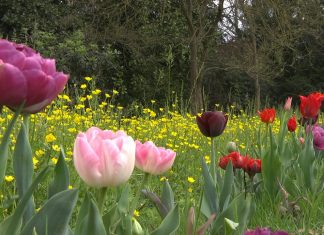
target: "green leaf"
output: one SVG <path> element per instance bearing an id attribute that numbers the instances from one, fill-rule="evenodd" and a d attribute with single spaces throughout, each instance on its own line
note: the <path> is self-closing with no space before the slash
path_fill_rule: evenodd
<path id="1" fill-rule="evenodd" d="M 7 127 L 2 139 L 0 146 L 0 187 L 2 183 L 5 175 L 8 157 L 9 153 L 10 135 L 18 118 L 21 108 L 17 111 L 16 111 L 8 126 Z"/>
<path id="2" fill-rule="evenodd" d="M 167 212 L 171 211 L 173 209 L 174 205 L 174 195 L 169 183 L 167 180 L 165 180 L 162 192 L 161 200 L 163 205 L 167 208 Z"/>
<path id="3" fill-rule="evenodd" d="M 5 234 L 16 235 L 21 225 L 21 220 L 22 218 L 28 202 L 31 197 L 33 192 L 36 188 L 37 186 L 44 178 L 48 173 L 50 168 L 46 167 L 43 171 L 41 171 L 35 179 L 32 184 L 28 189 L 26 193 L 18 204 L 14 212 L 10 217 L 3 221 L 0 225 L 0 234 Z"/>
<path id="4" fill-rule="evenodd" d="M 209 218 L 211 215 L 212 214 L 217 212 L 217 201 L 216 188 L 213 182 L 214 182 L 208 170 L 208 168 L 203 157 L 201 158 L 202 166 L 202 170 L 204 182 L 204 189 L 203 202 L 204 208 L 202 205 L 202 209 L 205 208 L 205 209 L 201 211 L 203 212 L 205 216 Z"/>
<path id="5" fill-rule="evenodd" d="M 88 193 L 86 193 L 85 197 L 82 204 L 79 212 L 78 215 L 76 223 L 75 234 L 76 234 L 80 233 L 81 225 L 84 219 L 87 215 L 89 210 L 90 204 L 90 199 Z"/>
<path id="6" fill-rule="evenodd" d="M 220 211 L 224 210 L 227 206 L 229 202 L 231 196 L 232 186 L 233 188 L 234 176 L 232 162 L 230 161 L 228 165 L 227 163 L 227 166 L 225 174 L 223 186 L 220 196 L 219 203 L 219 207 Z"/>
<path id="7" fill-rule="evenodd" d="M 168 214 L 164 219 L 160 225 L 156 230 L 151 233 L 151 235 L 158 235 L 175 234 L 180 224 L 180 219 L 178 206 L 175 206 Z"/>
<path id="8" fill-rule="evenodd" d="M 116 204 L 104 215 L 102 219 L 104 224 L 105 229 L 110 235 L 111 231 L 115 230 L 115 229 L 117 225 L 120 220 L 117 210 L 117 204 Z"/>
<path id="9" fill-rule="evenodd" d="M 162 203 L 161 199 L 154 193 L 145 189 L 141 191 L 145 196 L 153 202 L 160 215 L 162 219 L 168 214 L 168 210 L 166 206 Z"/>
<path id="10" fill-rule="evenodd" d="M 102 218 L 99 212 L 99 210 L 95 203 L 93 199 L 90 199 L 88 210 L 87 214 L 82 221 L 80 228 L 76 232 L 75 230 L 75 234 L 80 235 L 88 235 L 92 234 L 99 235 L 105 235 L 107 234 L 103 223 Z"/>
<path id="11" fill-rule="evenodd" d="M 308 134 L 306 137 L 304 149 L 302 151 L 298 160 L 300 167 L 303 173 L 303 178 L 304 182 L 303 182 L 307 189 L 314 191 L 314 181 L 315 177 L 314 168 L 315 156 L 315 152 L 313 146 L 313 140 L 311 134 Z"/>
<path id="12" fill-rule="evenodd" d="M 211 234 L 218 234 L 222 230 L 224 234 L 224 218 L 228 218 L 234 221 L 238 221 L 239 225 L 237 229 L 237 230 L 242 232 L 238 234 L 243 234 L 243 231 L 246 225 L 248 219 L 250 215 L 251 207 L 250 198 L 244 199 L 244 194 L 240 194 L 231 201 L 228 207 L 219 214 L 218 214 L 214 223 L 213 226 Z"/>
<path id="13" fill-rule="evenodd" d="M 54 172 L 54 179 L 50 185 L 49 184 L 48 198 L 52 197 L 55 194 L 61 191 L 68 189 L 69 183 L 69 171 L 67 166 L 65 162 L 65 155 L 63 150 L 61 147 L 61 153 L 58 159 L 58 161 L 55 167 Z"/>
<path id="14" fill-rule="evenodd" d="M 118 225 L 116 230 L 116 234 L 131 235 L 132 235 L 132 219 L 131 221 L 132 215 L 131 217 L 128 213 L 127 215 L 121 215 L 122 219 L 121 217 L 121 223 L 118 224 L 120 225 Z"/>
<path id="15" fill-rule="evenodd" d="M 22 230 L 21 235 L 30 235 L 35 227 L 38 234 L 56 235 L 59 234 L 65 235 L 69 232 L 68 227 L 69 221 L 71 217 L 73 209 L 76 203 L 78 195 L 77 189 L 73 189 L 60 192 L 51 197 L 40 210 L 40 211 L 31 218 Z"/>
<path id="16" fill-rule="evenodd" d="M 13 166 L 16 183 L 18 194 L 21 199 L 28 189 L 28 187 L 32 184 L 32 180 L 34 171 L 34 167 L 32 157 L 32 152 L 28 136 L 28 116 L 24 116 L 24 122 L 23 122 L 19 133 L 17 139 L 13 156 Z M 34 214 L 35 210 L 34 209 L 34 204 L 32 196 L 29 200 L 24 216 L 24 222 L 28 221 Z"/>
<path id="17" fill-rule="evenodd" d="M 124 214 L 128 213 L 129 209 L 129 192 L 130 186 L 127 184 L 123 190 L 118 202 L 118 207 L 117 205 L 118 210 L 120 213 L 124 213 Z"/>

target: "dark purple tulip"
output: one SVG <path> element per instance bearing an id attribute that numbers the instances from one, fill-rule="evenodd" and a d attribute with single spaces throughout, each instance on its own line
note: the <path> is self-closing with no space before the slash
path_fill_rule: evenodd
<path id="1" fill-rule="evenodd" d="M 209 111 L 203 113 L 200 117 L 198 115 L 196 118 L 197 123 L 200 130 L 202 134 L 208 137 L 214 137 L 218 136 L 222 134 L 226 126 L 228 118 L 223 112 L 217 111 L 213 112 Z"/>
<path id="2" fill-rule="evenodd" d="M 0 38 L 0 106 L 6 106 L 14 110 L 24 103 L 24 106 L 22 110 L 23 113 L 35 113 L 40 111 L 53 101 L 63 89 L 68 80 L 69 76 L 56 70 L 55 61 L 56 60 L 44 58 L 38 53 L 32 49 L 24 45 L 17 44 Z"/>
<path id="3" fill-rule="evenodd" d="M 247 231 L 243 234 L 246 235 L 290 235 L 286 232 L 282 231 L 278 231 L 272 232 L 272 230 L 268 228 L 256 228 L 258 229 Z"/>

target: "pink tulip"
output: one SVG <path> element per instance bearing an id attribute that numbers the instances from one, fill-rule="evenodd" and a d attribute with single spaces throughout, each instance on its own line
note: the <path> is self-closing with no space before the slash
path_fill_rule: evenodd
<path id="1" fill-rule="evenodd" d="M 84 133 L 79 133 L 75 141 L 74 150 L 74 164 L 77 171 L 81 178 L 90 186 L 98 187 L 117 186 L 127 181 L 130 177 L 134 169 L 135 163 L 135 143 L 131 136 L 127 136 L 125 132 L 121 131 L 114 132 L 109 130 L 102 130 L 96 127 L 92 127 Z"/>
<path id="2" fill-rule="evenodd" d="M 292 97 L 288 97 L 286 100 L 284 107 L 285 110 L 288 111 L 291 109 Z"/>
<path id="3" fill-rule="evenodd" d="M 145 172 L 149 173 L 153 175 L 158 175 L 164 173 L 171 168 L 174 162 L 176 154 L 175 152 L 169 149 L 166 149 L 162 147 L 156 147 L 154 143 L 150 141 L 148 141 L 143 144 L 139 141 L 136 141 L 136 164 L 135 162 L 136 167 Z"/>
<path id="4" fill-rule="evenodd" d="M 23 111 L 25 113 L 37 113 L 51 103 L 63 89 L 68 79 L 68 75 L 56 71 L 55 60 L 51 59 L 45 59 L 38 53 L 29 47 L 0 39 L 0 106 L 3 105 L 15 110 L 25 101 Z"/>

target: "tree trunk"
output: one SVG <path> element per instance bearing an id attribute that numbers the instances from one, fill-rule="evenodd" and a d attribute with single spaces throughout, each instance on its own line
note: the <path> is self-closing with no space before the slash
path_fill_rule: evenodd
<path id="1" fill-rule="evenodd" d="M 255 109 L 258 110 L 260 109 L 260 96 L 261 92 L 259 80 L 259 76 L 257 74 L 254 79 L 255 79 Z"/>
<path id="2" fill-rule="evenodd" d="M 192 39 L 190 43 L 190 69 L 189 78 L 191 90 L 190 99 L 190 105 L 191 111 L 192 113 L 196 113 L 200 112 L 203 107 L 202 85 L 202 80 L 198 70 L 198 40 L 196 36 L 197 35 L 192 35 Z"/>

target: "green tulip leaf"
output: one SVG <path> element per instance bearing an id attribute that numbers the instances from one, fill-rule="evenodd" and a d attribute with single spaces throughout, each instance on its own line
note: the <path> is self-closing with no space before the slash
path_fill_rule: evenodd
<path id="1" fill-rule="evenodd" d="M 124 213 L 124 214 L 128 213 L 129 207 L 129 194 L 130 186 L 127 184 L 123 190 L 118 202 L 118 207 L 117 205 L 118 210 L 120 213 Z"/>
<path id="2" fill-rule="evenodd" d="M 22 108 L 21 106 L 15 113 L 9 124 L 6 129 L 1 142 L 0 147 L 0 187 L 3 182 L 6 170 L 7 162 L 9 154 L 10 135 L 19 116 L 19 115 Z"/>
<path id="3" fill-rule="evenodd" d="M 88 203 L 87 201 L 86 204 L 88 204 L 88 212 L 86 216 L 83 219 L 81 223 L 79 229 L 75 230 L 75 234 L 80 235 L 88 235 L 92 234 L 99 235 L 107 235 L 106 230 L 101 216 L 98 208 L 93 199 L 90 199 Z"/>
<path id="4" fill-rule="evenodd" d="M 201 158 L 202 166 L 202 170 L 204 182 L 204 192 L 202 204 L 202 210 L 201 210 L 205 216 L 209 218 L 212 214 L 217 212 L 217 202 L 216 187 L 215 187 L 213 179 L 208 170 L 208 167 L 203 157 Z"/>
<path id="5" fill-rule="evenodd" d="M 225 174 L 223 186 L 220 196 L 219 203 L 219 207 L 220 211 L 224 210 L 227 206 L 231 197 L 231 193 L 234 181 L 234 176 L 232 163 L 230 160 L 227 166 Z"/>
<path id="6" fill-rule="evenodd" d="M 151 233 L 151 235 L 158 235 L 175 234 L 180 224 L 180 218 L 178 206 L 175 206 L 168 214 L 164 219 L 160 225 L 156 230 Z"/>
<path id="7" fill-rule="evenodd" d="M 88 194 L 87 192 L 80 208 L 77 219 L 76 224 L 75 234 L 76 234 L 80 233 L 81 225 L 84 219 L 87 215 L 89 211 L 90 203 L 90 199 Z"/>
<path id="8" fill-rule="evenodd" d="M 25 193 L 30 185 L 31 185 L 34 171 L 34 167 L 32 157 L 32 152 L 28 137 L 28 116 L 24 116 L 24 122 L 23 122 L 19 133 L 17 139 L 13 156 L 13 166 L 17 189 L 19 197 L 22 198 Z M 32 196 L 29 200 L 24 216 L 24 222 L 28 221 L 32 217 L 34 213 L 34 204 Z"/>
<path id="9" fill-rule="evenodd" d="M 58 193 L 52 196 L 39 211 L 38 213 L 34 215 L 22 229 L 21 235 L 27 235 L 31 233 L 35 227 L 38 234 L 43 234 L 52 235 L 61 234 L 63 235 L 68 234 L 69 230 L 68 227 L 69 221 L 71 217 L 73 209 L 76 203 L 78 195 L 78 189 L 73 189 L 71 190 L 66 190 Z"/>
<path id="10" fill-rule="evenodd" d="M 16 235 L 18 232 L 21 226 L 21 222 L 23 215 L 23 214 L 26 209 L 26 208 L 34 190 L 35 190 L 37 186 L 44 178 L 48 173 L 50 168 L 46 167 L 43 171 L 41 171 L 35 179 L 32 184 L 28 189 L 27 191 L 18 204 L 13 214 L 5 220 L 0 224 L 0 234 L 5 234 Z"/>
<path id="11" fill-rule="evenodd" d="M 166 206 L 162 203 L 161 199 L 154 193 L 145 189 L 141 191 L 145 196 L 153 202 L 160 215 L 162 219 L 168 214 L 168 210 Z"/>
<path id="12" fill-rule="evenodd" d="M 68 189 L 69 183 L 69 171 L 67 166 L 65 162 L 65 155 L 63 150 L 61 147 L 61 153 L 59 157 L 56 165 L 54 171 L 54 178 L 52 182 L 49 186 L 48 194 L 48 198 L 52 197 L 55 194 L 61 191 Z"/>
<path id="13" fill-rule="evenodd" d="M 166 180 L 165 179 L 162 193 L 161 200 L 163 205 L 167 208 L 167 212 L 171 211 L 173 209 L 174 205 L 174 195 L 170 185 L 168 181 Z"/>

